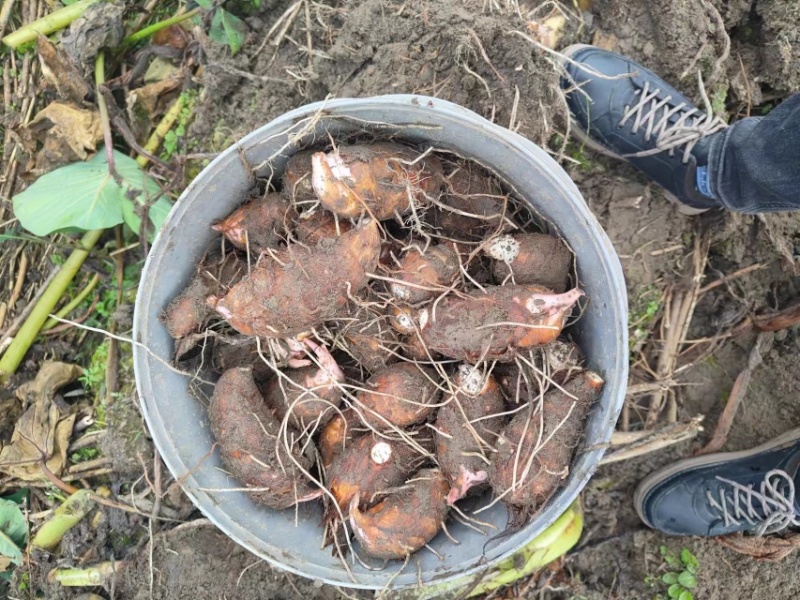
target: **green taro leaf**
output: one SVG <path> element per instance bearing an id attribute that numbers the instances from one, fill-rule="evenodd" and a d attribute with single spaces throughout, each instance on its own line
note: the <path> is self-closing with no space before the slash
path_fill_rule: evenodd
<path id="1" fill-rule="evenodd" d="M 172 208 L 172 204 L 165 198 L 161 197 L 152 205 L 148 208 L 148 218 L 154 227 L 154 231 L 157 232 L 163 223 Z M 141 224 L 140 210 L 138 212 L 132 201 L 125 201 L 123 204 L 123 219 L 126 225 L 137 235 L 139 235 Z"/>
<path id="2" fill-rule="evenodd" d="M 682 585 L 676 583 L 670 586 L 668 590 L 668 595 L 670 598 L 677 599 L 683 591 Z"/>
<path id="3" fill-rule="evenodd" d="M 14 502 L 19 505 L 20 505 L 27 500 L 30 494 L 30 490 L 27 488 L 22 488 L 11 494 L 5 496 L 1 499 L 9 500 Z"/>
<path id="4" fill-rule="evenodd" d="M 7 557 L 16 564 L 20 564 L 22 560 L 22 553 L 21 548 L 25 545 L 27 537 L 27 524 L 24 516 L 17 503 L 12 500 L 0 499 L 0 554 Z"/>
<path id="5" fill-rule="evenodd" d="M 197 4 L 202 8 L 206 10 L 208 10 L 212 8 L 213 4 L 213 0 L 195 0 L 196 4 Z"/>
<path id="6" fill-rule="evenodd" d="M 689 589 L 693 589 L 697 586 L 697 582 L 695 576 L 687 570 L 685 570 L 678 575 L 678 583 L 684 587 Z"/>
<path id="7" fill-rule="evenodd" d="M 694 600 L 693 594 L 689 591 L 688 590 L 684 590 L 680 595 L 677 600 Z"/>
<path id="8" fill-rule="evenodd" d="M 663 583 L 668 585 L 672 585 L 678 582 L 678 574 L 673 572 L 668 572 L 663 575 L 661 579 Z"/>
<path id="9" fill-rule="evenodd" d="M 43 236 L 56 231 L 74 227 L 83 230 L 108 228 L 123 222 L 125 205 L 129 204 L 128 210 L 133 210 L 133 203 L 155 202 L 162 192 L 158 184 L 141 169 L 134 159 L 114 150 L 114 158 L 116 169 L 122 181 L 121 187 L 109 173 L 105 150 L 101 147 L 90 161 L 69 164 L 43 175 L 25 190 L 13 198 L 14 211 L 22 226 L 36 235 Z M 163 220 L 163 207 L 153 215 Z M 161 223 L 154 223 L 158 228 Z"/>
<path id="10" fill-rule="evenodd" d="M 212 41 L 222 44 L 227 44 L 230 48 L 233 56 L 240 50 L 244 43 L 247 31 L 247 26 L 243 21 L 226 10 L 220 8 L 215 11 L 209 32 L 209 36 Z"/>

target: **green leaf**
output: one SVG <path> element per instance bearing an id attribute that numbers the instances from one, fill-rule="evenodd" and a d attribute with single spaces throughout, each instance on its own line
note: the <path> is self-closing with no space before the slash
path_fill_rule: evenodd
<path id="1" fill-rule="evenodd" d="M 680 595 L 677 600 L 694 600 L 693 594 L 689 591 L 688 590 L 684 590 Z"/>
<path id="2" fill-rule="evenodd" d="M 212 8 L 213 4 L 213 0 L 195 0 L 196 4 L 197 4 L 202 8 L 206 10 L 210 10 Z"/>
<path id="3" fill-rule="evenodd" d="M 25 501 L 26 501 L 30 494 L 30 490 L 27 488 L 22 488 L 11 494 L 3 497 L 3 499 L 15 502 L 17 505 L 21 505 Z"/>
<path id="4" fill-rule="evenodd" d="M 670 585 L 674 584 L 678 582 L 678 574 L 673 572 L 670 572 L 663 574 L 661 579 L 664 584 Z"/>
<path id="5" fill-rule="evenodd" d="M 660 548 L 660 553 L 664 560 L 668 565 L 670 567 L 674 569 L 679 569 L 683 567 L 680 561 L 673 552 L 669 550 L 666 546 L 662 545 Z"/>
<path id="6" fill-rule="evenodd" d="M 102 146 L 91 160 L 84 162 L 72 163 L 43 175 L 25 190 L 13 198 L 14 211 L 22 226 L 36 235 L 43 236 L 58 230 L 74 227 L 84 230 L 108 228 L 123 222 L 123 205 L 127 202 L 137 202 L 154 201 L 161 193 L 160 188 L 133 159 L 115 150 L 114 155 L 116 169 L 122 180 L 121 187 L 109 173 L 106 154 Z"/>
<path id="7" fill-rule="evenodd" d="M 670 586 L 668 590 L 668 595 L 670 598 L 677 599 L 683 591 L 682 585 L 676 583 Z"/>
<path id="8" fill-rule="evenodd" d="M 154 228 L 154 232 L 158 231 L 172 208 L 172 204 L 165 198 L 161 196 L 148 210 L 148 217 Z M 126 199 L 123 204 L 123 218 L 126 225 L 138 236 L 141 229 L 141 220 L 140 213 L 134 203 Z"/>
<path id="9" fill-rule="evenodd" d="M 240 50 L 244 43 L 247 31 L 247 26 L 242 20 L 222 8 L 218 8 L 214 14 L 209 32 L 209 36 L 212 41 L 222 44 L 227 44 L 230 48 L 233 56 Z"/>
<path id="10" fill-rule="evenodd" d="M 697 586 L 697 582 L 695 576 L 687 570 L 685 570 L 678 575 L 678 582 L 684 587 L 689 589 L 693 589 Z"/>
<path id="11" fill-rule="evenodd" d="M 12 500 L 0 499 L 0 554 L 8 558 L 16 564 L 20 564 L 22 557 L 21 547 L 25 545 L 27 538 L 27 524 L 24 516 L 17 503 Z"/>
<path id="12" fill-rule="evenodd" d="M 695 555 L 685 547 L 681 551 L 680 557 L 683 564 L 691 573 L 696 573 L 699 566 L 699 562 Z"/>

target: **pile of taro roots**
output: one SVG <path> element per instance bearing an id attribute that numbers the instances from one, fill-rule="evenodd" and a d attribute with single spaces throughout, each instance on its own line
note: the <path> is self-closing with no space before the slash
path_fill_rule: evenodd
<path id="1" fill-rule="evenodd" d="M 578 317 L 581 291 L 574 286 L 573 253 L 561 239 L 541 232 L 540 222 L 523 204 L 508 196 L 494 178 L 474 162 L 392 143 L 367 143 L 299 153 L 290 158 L 278 191 L 260 192 L 212 228 L 223 236 L 207 253 L 186 289 L 166 307 L 162 320 L 176 341 L 176 362 L 185 369 L 211 366 L 220 376 L 207 410 L 224 466 L 254 501 L 281 510 L 309 500 L 325 503 L 324 538 L 338 547 L 356 538 L 364 554 L 381 559 L 404 558 L 426 545 L 445 525 L 449 513 L 463 519 L 461 510 L 449 511 L 462 497 L 492 489 L 493 501 L 504 501 L 518 527 L 545 504 L 566 476 L 588 412 L 603 386 L 603 379 L 582 367 L 581 350 L 561 332 Z"/>

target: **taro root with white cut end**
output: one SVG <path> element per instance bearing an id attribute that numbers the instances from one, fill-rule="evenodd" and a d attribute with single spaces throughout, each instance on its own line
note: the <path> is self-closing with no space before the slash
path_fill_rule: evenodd
<path id="1" fill-rule="evenodd" d="M 397 490 L 388 494 L 373 505 L 363 510 L 359 508 L 360 495 L 353 498 L 349 513 L 352 530 L 362 549 L 367 555 L 380 559 L 401 559 L 419 550 L 435 537 L 446 519 L 449 508 L 446 497 L 449 486 L 447 480 L 439 469 L 422 469 Z"/>
<path id="2" fill-rule="evenodd" d="M 336 239 L 331 244 L 321 244 L 312 248 L 295 244 L 271 257 L 264 257 L 244 280 L 237 284 L 223 298 L 209 297 L 208 302 L 239 332 L 260 337 L 287 338 L 307 331 L 328 319 L 335 317 L 348 303 L 350 295 L 363 287 L 368 281 L 367 273 L 374 270 L 379 257 L 380 239 L 377 223 L 370 221 Z"/>
<path id="3" fill-rule="evenodd" d="M 427 194 L 435 194 L 441 183 L 441 165 L 439 159 L 432 154 L 422 157 L 419 153 L 406 146 L 392 143 L 377 143 L 365 145 L 340 146 L 327 153 L 317 152 L 312 155 L 312 187 L 323 206 L 343 218 L 356 218 L 364 214 L 380 220 L 405 214 L 411 210 L 412 203 L 424 203 Z"/>
<path id="4" fill-rule="evenodd" d="M 418 322 L 418 315 L 412 308 L 405 306 L 392 306 L 391 313 L 390 323 L 395 330 L 403 334 L 415 334 L 419 327 Z"/>
<path id="5" fill-rule="evenodd" d="M 569 472 L 570 459 L 583 434 L 585 418 L 603 388 L 604 381 L 598 374 L 591 371 L 582 371 L 567 382 L 562 389 L 553 388 L 544 395 L 541 408 L 541 416 L 532 414 L 531 409 L 519 411 L 501 433 L 496 446 L 497 451 L 488 470 L 490 483 L 496 495 L 502 494 L 506 503 L 515 507 L 517 516 L 530 514 L 543 504 L 552 495 Z"/>
<path id="6" fill-rule="evenodd" d="M 240 249 L 247 249 L 256 254 L 264 250 L 278 248 L 280 242 L 284 240 L 287 232 L 297 213 L 287 200 L 277 193 L 268 193 L 262 198 L 250 201 L 237 209 L 223 220 L 213 225 L 212 229 L 223 234 L 234 246 Z"/>
<path id="7" fill-rule="evenodd" d="M 347 509 L 357 493 L 363 502 L 370 502 L 374 494 L 402 483 L 416 469 L 421 457 L 414 448 L 402 441 L 384 439 L 372 434 L 367 434 L 348 444 L 344 451 L 335 458 L 327 471 L 327 486 L 343 511 Z M 329 510 L 329 517 L 336 518 L 336 510 Z"/>
<path id="8" fill-rule="evenodd" d="M 518 285 L 534 284 L 546 287 L 557 293 L 562 293 L 567 289 L 568 279 L 573 257 L 572 253 L 563 240 L 554 236 L 540 233 L 525 233 L 497 237 L 486 246 L 486 254 L 494 259 L 492 271 L 496 283 L 502 283 L 513 277 L 513 282 Z"/>
<path id="9" fill-rule="evenodd" d="M 382 429 L 388 427 L 387 423 L 399 427 L 405 427 L 425 420 L 435 409 L 440 397 L 440 392 L 437 386 L 438 379 L 433 369 L 403 362 L 393 364 L 375 373 L 364 385 L 356 396 L 361 407 L 364 421 L 375 428 Z"/>
<path id="10" fill-rule="evenodd" d="M 423 251 L 419 248 L 415 247 L 409 249 L 400 261 L 399 265 L 392 271 L 391 276 L 395 281 L 390 282 L 389 288 L 392 294 L 398 299 L 410 304 L 415 304 L 422 302 L 442 293 L 452 284 L 460 272 L 458 255 L 454 249 L 445 244 L 441 244 L 430 247 Z"/>
<path id="11" fill-rule="evenodd" d="M 438 307 L 434 316 L 425 309 L 419 313 L 420 328 L 423 339 L 429 348 L 445 356 L 473 363 L 482 360 L 512 361 L 520 349 L 546 345 L 557 338 L 571 313 L 574 305 L 583 293 L 577 288 L 563 294 L 554 294 L 544 287 L 530 286 L 498 286 L 486 288 L 486 292 L 475 291 L 466 296 L 445 298 Z"/>
<path id="12" fill-rule="evenodd" d="M 485 483 L 488 478 L 487 471 L 497 437 L 507 419 L 501 415 L 505 409 L 502 393 L 493 376 L 484 374 L 481 370 L 469 365 L 461 364 L 453 381 L 458 390 L 439 411 L 435 425 L 436 453 L 438 463 L 452 487 L 447 496 L 448 503 L 452 504 L 467 494 L 470 489 Z"/>

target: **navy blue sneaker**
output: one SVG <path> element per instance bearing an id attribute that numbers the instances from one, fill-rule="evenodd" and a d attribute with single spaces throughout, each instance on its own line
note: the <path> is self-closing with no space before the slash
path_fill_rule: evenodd
<path id="1" fill-rule="evenodd" d="M 665 189 L 668 198 L 681 206 L 684 213 L 695 214 L 720 206 L 710 189 L 708 167 L 708 138 L 728 127 L 726 123 L 714 115 L 707 99 L 705 114 L 659 76 L 632 60 L 621 55 L 588 45 L 573 45 L 564 50 L 562 88 L 565 92 L 572 119 L 572 133 L 590 148 L 603 154 L 628 161 Z"/>
<path id="2" fill-rule="evenodd" d="M 800 527 L 800 501 L 795 494 L 796 485 L 800 482 L 800 429 L 795 429 L 758 447 L 745 451 L 705 455 L 680 461 L 651 474 L 640 483 L 634 494 L 634 503 L 641 520 L 650 527 L 670 535 L 716 536 L 746 531 L 757 535 L 776 532 L 792 527 Z"/>

